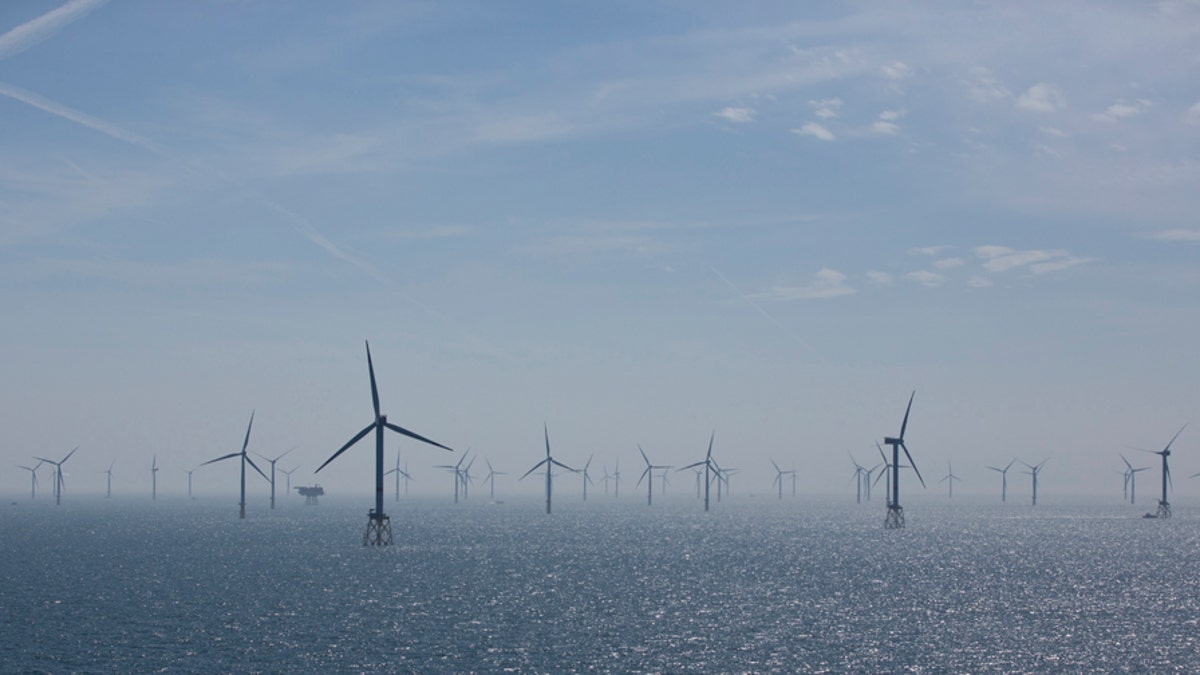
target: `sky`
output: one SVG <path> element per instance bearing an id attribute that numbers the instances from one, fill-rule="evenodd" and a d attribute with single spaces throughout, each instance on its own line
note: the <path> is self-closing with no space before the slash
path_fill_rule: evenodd
<path id="1" fill-rule="evenodd" d="M 897 433 L 910 395 L 916 391 L 906 440 L 933 496 L 952 461 L 957 493 L 997 494 L 996 464 L 1046 461 L 1038 495 L 1119 495 L 1123 454 L 1143 466 L 1189 421 L 1173 447 L 1177 498 L 1200 494 L 1200 368 L 1200 2 L 603 2 L 202 2 L 16 0 L 0 4 L 0 355 L 5 416 L 0 494 L 25 495 L 31 456 L 57 458 L 80 446 L 66 467 L 67 495 L 102 492 L 110 464 L 115 493 L 148 494 L 151 459 L 157 454 L 160 494 L 182 494 L 186 468 L 239 449 L 252 411 L 251 450 L 299 467 L 292 484 L 320 482 L 331 494 L 373 496 L 373 444 L 363 440 L 314 477 L 312 471 L 373 418 L 364 344 L 369 339 L 383 408 L 391 421 L 506 471 L 497 491 L 536 495 L 540 482 L 514 479 L 544 456 L 543 424 L 559 461 L 622 472 L 623 493 L 633 494 L 641 445 L 656 465 L 701 461 L 712 434 L 714 459 L 738 470 L 735 493 L 768 495 L 776 463 L 797 470 L 802 493 L 853 495 L 852 463 L 877 464 L 876 441 Z M 418 492 L 449 494 L 450 475 L 432 468 L 458 456 L 389 436 L 387 465 L 399 448 Z M 195 487 L 206 494 L 234 490 L 237 468 L 230 462 L 198 470 Z M 266 499 L 260 478 L 250 499 Z"/>

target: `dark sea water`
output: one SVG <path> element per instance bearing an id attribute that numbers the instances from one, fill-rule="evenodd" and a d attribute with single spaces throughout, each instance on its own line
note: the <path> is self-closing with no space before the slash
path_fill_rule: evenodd
<path id="1" fill-rule="evenodd" d="M 4 507 L 0 514 L 0 668 L 5 672 L 667 672 L 1200 672 L 1200 516 L 1180 507 L 1170 521 L 1143 521 L 1138 506 L 1081 503 L 1041 507 L 933 500 L 908 504 L 908 529 L 884 531 L 882 506 L 813 500 L 728 500 L 706 515 L 696 502 L 682 498 L 649 508 L 632 500 L 560 500 L 552 517 L 532 498 L 497 504 L 414 499 L 388 504 L 398 545 L 380 550 L 361 546 L 368 503 L 330 501 L 308 508 L 291 499 L 276 512 L 252 502 L 247 520 L 237 520 L 236 505 L 222 502 L 114 501 L 80 498 L 55 509 L 47 500 Z"/>

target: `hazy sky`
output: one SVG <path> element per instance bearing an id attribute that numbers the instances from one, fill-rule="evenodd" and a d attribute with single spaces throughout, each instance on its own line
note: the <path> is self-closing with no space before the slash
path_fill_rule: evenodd
<path id="1" fill-rule="evenodd" d="M 800 469 L 802 491 L 851 493 L 849 453 L 874 464 L 874 441 L 897 431 L 910 391 L 917 390 L 907 441 L 931 488 L 952 460 L 963 493 L 999 490 L 988 464 L 1049 459 L 1040 493 L 1120 493 L 1119 453 L 1131 445 L 1160 449 L 1186 421 L 1200 422 L 1200 221 L 1200 2 L 600 2 L 0 2 L 0 284 L 4 494 L 23 495 L 29 479 L 16 465 L 82 447 L 68 465 L 68 492 L 97 492 L 114 461 L 114 491 L 148 493 L 151 456 L 158 453 L 161 493 L 182 492 L 186 467 L 239 448 L 251 410 L 257 412 L 250 448 L 300 466 L 298 483 L 372 418 L 363 340 L 370 339 L 384 411 L 392 421 L 458 449 L 472 448 L 514 478 L 541 458 L 543 422 L 562 462 L 620 465 L 631 495 L 642 444 L 656 464 L 699 461 L 715 428 L 715 458 L 739 469 L 737 492 L 770 492 L 770 459 Z M 373 446 L 364 440 L 316 477 L 330 490 L 371 500 Z M 1179 498 L 1200 492 L 1200 427 L 1182 433 L 1173 456 Z M 420 489 L 449 492 L 449 477 L 428 467 L 453 457 L 406 441 L 403 452 Z M 197 472 L 197 490 L 232 490 L 237 469 L 230 463 Z M 502 489 L 535 493 L 542 485 L 529 479 Z M 1024 495 L 1027 476 L 1009 486 Z"/>

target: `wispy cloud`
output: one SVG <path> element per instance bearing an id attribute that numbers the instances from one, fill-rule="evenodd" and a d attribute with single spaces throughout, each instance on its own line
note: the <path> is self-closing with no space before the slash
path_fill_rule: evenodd
<path id="1" fill-rule="evenodd" d="M 792 129 L 791 132 L 798 135 L 802 135 L 811 136 L 823 141 L 831 141 L 835 140 L 835 135 L 823 126 L 814 122 L 810 122 L 797 129 Z"/>
<path id="2" fill-rule="evenodd" d="M 961 267 L 966 263 L 962 258 L 956 257 L 952 257 L 950 258 L 940 259 L 934 262 L 933 266 L 938 269 L 951 269 Z"/>
<path id="3" fill-rule="evenodd" d="M 390 237 L 396 239 L 434 239 L 455 238 L 464 236 L 471 232 L 472 228 L 464 225 L 436 225 L 423 228 L 404 228 L 389 232 Z"/>
<path id="4" fill-rule="evenodd" d="M 1200 242 L 1200 229 L 1171 229 L 1156 232 L 1145 235 L 1145 238 L 1171 242 L 1177 241 Z"/>
<path id="5" fill-rule="evenodd" d="M 866 278 L 872 283 L 879 286 L 891 286 L 894 282 L 892 275 L 878 270 L 871 270 L 865 273 Z"/>
<path id="6" fill-rule="evenodd" d="M 117 139 L 158 154 L 162 154 L 162 148 L 144 136 L 131 132 L 44 97 L 6 83 L 0 82 L 0 94 L 76 123 Z"/>
<path id="7" fill-rule="evenodd" d="M 927 270 L 920 270 L 905 274 L 904 278 L 928 287 L 936 287 L 941 285 L 947 281 L 946 276 Z"/>
<path id="8" fill-rule="evenodd" d="M 1003 246 L 988 245 L 976 247 L 973 251 L 978 258 L 984 261 L 982 265 L 985 270 L 992 273 L 999 273 L 1023 267 L 1035 275 L 1058 271 L 1082 264 L 1096 261 L 1096 258 L 1086 258 L 1075 256 L 1068 251 L 1059 249 L 1053 250 L 1018 250 Z"/>
<path id="9" fill-rule="evenodd" d="M 964 84 L 968 92 L 969 97 L 979 103 L 990 103 L 1011 98 L 1013 93 L 996 79 L 989 69 L 981 67 L 972 67 L 964 80 Z"/>
<path id="10" fill-rule="evenodd" d="M 92 11 L 106 4 L 109 0 L 73 0 L 34 19 L 12 29 L 0 36 L 0 61 L 26 50 L 50 37 L 63 27 L 85 16 Z"/>
<path id="11" fill-rule="evenodd" d="M 1096 113 L 1092 117 L 1098 121 L 1111 122 L 1115 122 L 1121 119 L 1130 118 L 1140 115 L 1149 110 L 1152 104 L 1151 101 L 1144 99 L 1139 99 L 1132 102 L 1121 100 L 1107 107 L 1103 113 Z"/>
<path id="12" fill-rule="evenodd" d="M 896 110 L 885 110 L 878 115 L 876 120 L 872 125 L 872 130 L 876 133 L 887 135 L 892 135 L 898 132 L 900 128 L 896 121 L 904 115 L 904 111 Z"/>
<path id="13" fill-rule="evenodd" d="M 1039 83 L 1032 86 L 1017 98 L 1016 106 L 1024 110 L 1042 113 L 1049 113 L 1059 111 L 1066 107 L 1066 98 L 1060 87 L 1054 84 L 1046 83 Z"/>
<path id="14" fill-rule="evenodd" d="M 726 107 L 713 114 L 717 117 L 729 122 L 737 124 L 745 124 L 754 122 L 755 109 L 744 107 Z"/>
<path id="15" fill-rule="evenodd" d="M 821 299 L 837 297 L 857 293 L 856 289 L 846 284 L 846 275 L 836 270 L 824 268 L 817 272 L 813 281 L 807 285 L 799 286 L 774 286 L 748 297 L 756 300 L 779 301 L 788 301 L 804 299 Z"/>
<path id="16" fill-rule="evenodd" d="M 829 119 L 837 117 L 844 102 L 839 98 L 827 98 L 829 99 L 811 100 L 807 103 L 814 109 L 814 113 L 818 118 L 825 119 Z"/>
<path id="17" fill-rule="evenodd" d="M 911 255 L 935 256 L 953 247 L 946 245 L 935 245 L 937 246 L 915 247 L 908 249 L 908 253 Z"/>
<path id="18" fill-rule="evenodd" d="M 1190 107 L 1185 115 L 1185 121 L 1189 124 L 1196 125 L 1200 125 L 1200 102 L 1197 102 Z"/>

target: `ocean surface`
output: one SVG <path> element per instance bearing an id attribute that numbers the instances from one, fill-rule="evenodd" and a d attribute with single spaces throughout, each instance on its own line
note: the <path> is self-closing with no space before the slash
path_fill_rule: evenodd
<path id="1" fill-rule="evenodd" d="M 865 673 L 1200 672 L 1200 511 L 1177 507 L 1173 520 L 1141 520 L 1152 504 L 1075 503 L 1042 506 L 928 499 L 907 504 L 908 529 L 884 531 L 884 506 L 836 499 L 728 499 L 706 514 L 695 500 L 680 497 L 650 506 L 634 500 L 560 498 L 548 517 L 537 499 L 451 504 L 448 499 L 418 498 L 390 501 L 396 545 L 381 550 L 361 546 L 369 502 L 326 499 L 314 508 L 291 496 L 275 512 L 254 501 L 242 522 L 232 501 L 68 499 L 58 508 L 48 498 L 6 504 L 0 512 L 0 667 L 3 672 L 420 672 L 666 672 L 860 672 Z"/>

